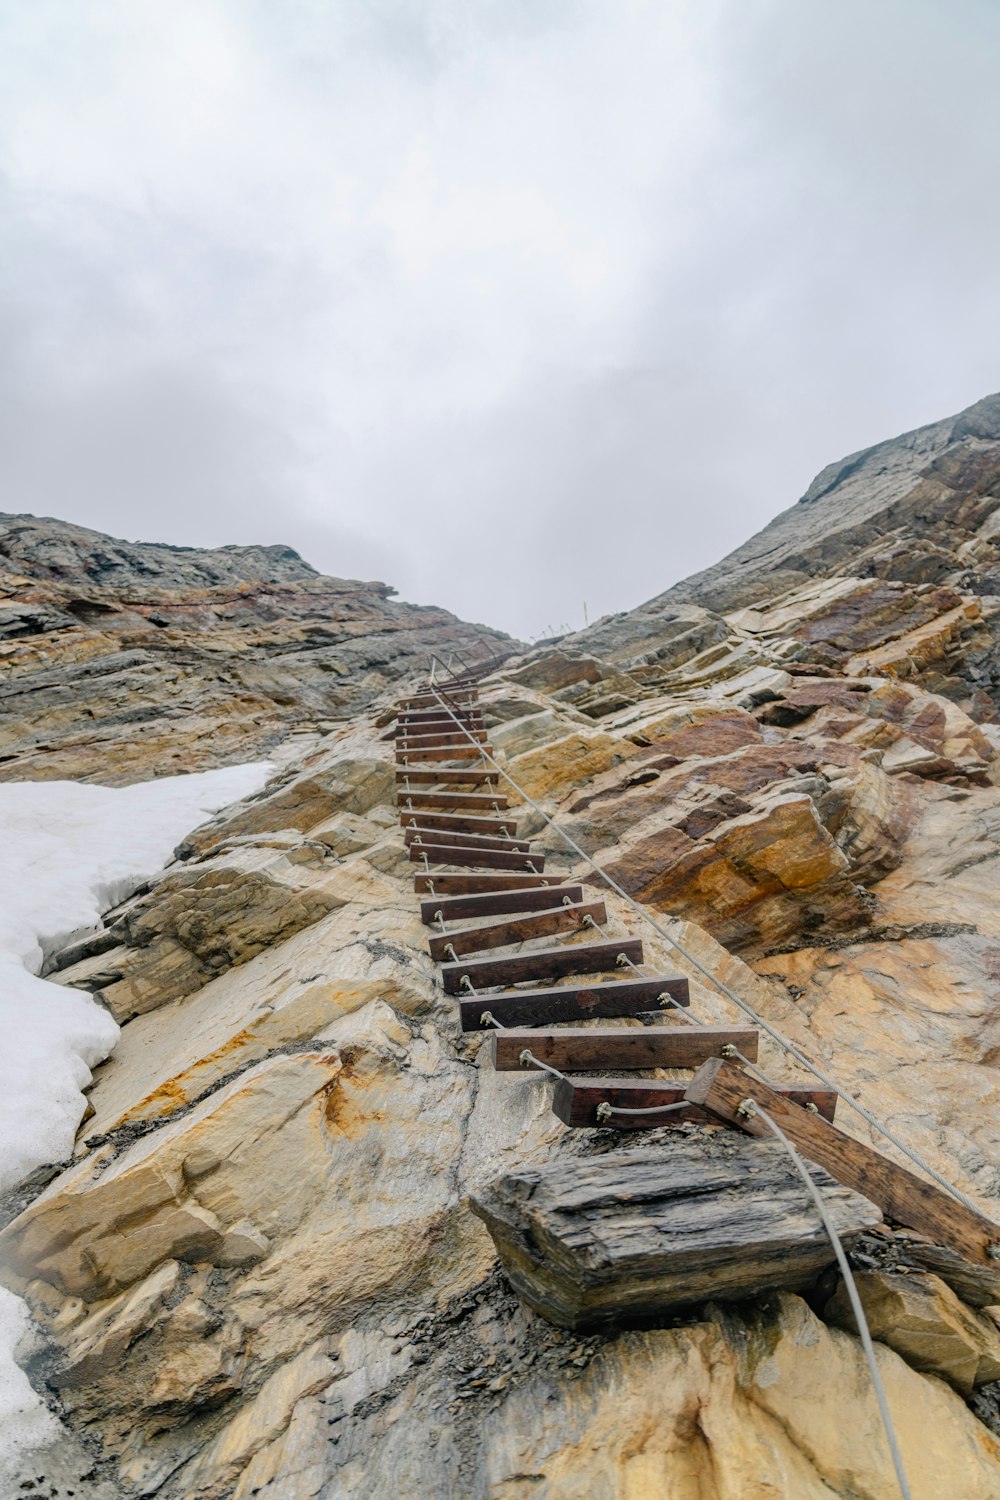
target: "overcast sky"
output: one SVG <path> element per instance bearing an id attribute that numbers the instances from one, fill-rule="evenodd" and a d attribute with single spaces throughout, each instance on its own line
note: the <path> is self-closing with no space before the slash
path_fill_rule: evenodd
<path id="1" fill-rule="evenodd" d="M 198 545 L 284 541 L 333 575 L 383 578 L 414 602 L 437 603 L 527 637 L 638 603 L 733 548 L 801 494 L 818 468 L 848 452 L 960 409 L 1000 385 L 1000 6 L 992 0 L 233 0 L 0 0 L 0 509 L 55 515 L 127 537 Z"/>

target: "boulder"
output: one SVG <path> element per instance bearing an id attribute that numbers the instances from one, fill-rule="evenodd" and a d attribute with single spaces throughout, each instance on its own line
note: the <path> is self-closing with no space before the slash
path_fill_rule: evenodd
<path id="1" fill-rule="evenodd" d="M 776 1288 L 807 1288 L 834 1259 L 832 1247 L 802 1182 L 780 1145 L 755 1141 L 727 1132 L 702 1131 L 629 1150 L 614 1150 L 582 1160 L 559 1159 L 515 1169 L 472 1194 L 472 1207 L 487 1225 L 507 1274 L 519 1295 L 546 1318 L 563 1327 L 589 1328 L 661 1318 L 682 1307 L 712 1299 L 736 1300 Z M 812 1167 L 837 1231 L 846 1240 L 881 1220 L 880 1211 L 867 1200 Z"/>

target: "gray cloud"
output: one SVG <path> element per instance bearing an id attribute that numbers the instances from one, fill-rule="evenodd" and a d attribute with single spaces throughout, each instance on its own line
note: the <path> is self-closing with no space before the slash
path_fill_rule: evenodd
<path id="1" fill-rule="evenodd" d="M 405 595 L 529 635 L 637 603 L 734 546 L 798 495 L 827 460 L 963 406 L 998 386 L 1000 101 L 993 83 L 1000 15 L 992 4 L 781 0 L 766 4 L 507 0 L 176 0 L 170 7 L 116 0 L 37 0 L 0 13 L 0 473 L 4 508 L 55 514 L 127 536 L 190 543 L 288 541 L 319 567 L 346 576 L 384 576 Z"/>

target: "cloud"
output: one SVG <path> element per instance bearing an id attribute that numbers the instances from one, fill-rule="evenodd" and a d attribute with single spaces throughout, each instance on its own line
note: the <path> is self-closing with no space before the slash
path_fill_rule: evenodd
<path id="1" fill-rule="evenodd" d="M 970 0 L 951 5 L 774 0 L 767 4 L 573 0 L 173 0 L 38 0 L 0 14 L 0 217 L 4 238 L 0 315 L 0 477 L 8 508 L 54 514 L 129 536 L 192 544 L 285 540 L 318 566 L 348 576 L 383 575 L 404 594 L 528 635 L 638 602 L 737 544 L 803 491 L 814 471 L 840 454 L 963 406 L 997 385 L 999 103 L 989 75 L 999 29 L 996 9 Z"/>

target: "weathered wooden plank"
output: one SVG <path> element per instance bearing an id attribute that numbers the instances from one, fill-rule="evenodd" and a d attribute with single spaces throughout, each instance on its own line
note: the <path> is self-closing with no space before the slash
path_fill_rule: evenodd
<path id="1" fill-rule="evenodd" d="M 675 1133 L 668 1151 L 659 1143 L 635 1141 L 628 1146 L 581 1157 L 556 1154 L 542 1162 L 522 1163 L 490 1183 L 478 1182 L 471 1197 L 471 1208 L 485 1221 L 514 1289 L 530 1306 L 557 1325 L 576 1328 L 611 1327 L 643 1320 L 667 1324 L 672 1312 L 713 1299 L 736 1300 L 778 1288 L 808 1292 L 835 1255 L 798 1174 L 784 1153 L 731 1131 Z M 837 1233 L 847 1243 L 880 1220 L 874 1205 L 815 1170 Z M 676 1497 L 682 1490 L 668 1482 L 648 1487 L 645 1493 Z M 573 1492 L 568 1484 L 555 1486 L 563 1496 Z"/>
<path id="2" fill-rule="evenodd" d="M 500 872 L 464 873 L 453 872 L 416 874 L 414 881 L 415 893 L 441 896 L 509 892 L 543 886 L 559 887 L 566 877 L 562 874 L 541 875 Z"/>
<path id="3" fill-rule="evenodd" d="M 723 1046 L 734 1045 L 752 1061 L 758 1056 L 758 1032 L 751 1028 L 719 1028 L 663 1025 L 656 1026 L 568 1028 L 548 1030 L 513 1028 L 495 1032 L 494 1066 L 500 1071 L 534 1068 L 535 1063 L 521 1064 L 520 1055 L 527 1048 L 541 1061 L 565 1071 L 590 1071 L 607 1068 L 640 1069 L 664 1067 L 695 1068 L 712 1056 L 719 1056 Z"/>
<path id="4" fill-rule="evenodd" d="M 502 811 L 508 808 L 508 799 L 501 794 L 494 792 L 462 792 L 449 790 L 433 791 L 412 788 L 397 793 L 396 803 L 402 810 L 418 813 L 422 811 L 445 811 L 450 809 L 488 812 L 492 809 Z"/>
<path id="5" fill-rule="evenodd" d="M 716 1118 L 712 1112 L 687 1099 L 687 1084 L 621 1078 L 581 1079 L 557 1080 L 553 1103 L 554 1111 L 564 1123 L 574 1126 L 593 1126 L 603 1124 L 616 1129 L 645 1129 L 680 1123 L 711 1123 Z M 833 1118 L 837 1096 L 833 1091 L 799 1086 L 781 1086 L 777 1093 L 794 1101 L 797 1109 L 813 1103 L 824 1120 Z M 597 1110 L 600 1103 L 642 1109 L 670 1105 L 684 1101 L 686 1107 L 655 1115 L 613 1115 L 605 1121 L 597 1119 Z"/>
<path id="6" fill-rule="evenodd" d="M 528 853 L 507 853 L 501 850 L 423 844 L 410 846 L 409 853 L 410 860 L 414 862 L 422 860 L 425 855 L 429 863 L 487 869 L 491 868 L 539 872 L 544 869 L 544 857 Z"/>
<path id="7" fill-rule="evenodd" d="M 436 830 L 496 836 L 505 832 L 513 836 L 517 831 L 517 819 L 513 817 L 492 817 L 458 813 L 452 814 L 426 810 L 415 813 L 405 809 L 400 815 L 401 824 Z"/>
<path id="8" fill-rule="evenodd" d="M 441 896 L 424 900 L 421 904 L 421 919 L 425 925 L 432 925 L 439 911 L 445 921 L 551 909 L 556 901 L 580 902 L 584 898 L 582 885 L 561 885 L 555 897 L 551 886 L 532 886 L 518 890 L 490 890 L 470 895 Z M 560 877 L 552 877 L 553 882 Z"/>
<path id="9" fill-rule="evenodd" d="M 504 946 L 538 937 L 584 929 L 584 917 L 589 916 L 598 922 L 606 921 L 606 910 L 603 900 L 575 905 L 569 904 L 548 908 L 533 915 L 514 917 L 500 924 L 458 930 L 431 938 L 429 944 L 430 956 L 438 961 L 449 957 L 446 949 L 450 946 L 458 956 Z"/>
<path id="10" fill-rule="evenodd" d="M 651 1012 L 660 1013 L 671 1004 L 685 1006 L 689 1005 L 689 980 L 684 976 L 660 976 L 647 980 L 625 980 L 592 984 L 585 987 L 569 985 L 528 991 L 495 993 L 459 999 L 459 1011 L 463 1031 L 477 1031 L 482 1028 L 484 1012 L 489 1011 L 502 1026 L 527 1026 L 579 1021 L 585 1019 L 633 1016 Z"/>
<path id="11" fill-rule="evenodd" d="M 686 1097 L 722 1119 L 762 1138 L 775 1139 L 761 1118 L 738 1114 L 739 1105 L 748 1097 L 764 1108 L 798 1151 L 849 1187 L 856 1189 L 880 1207 L 886 1216 L 977 1262 L 989 1262 L 988 1247 L 1000 1245 L 1000 1227 L 935 1186 L 790 1101 L 723 1058 L 705 1062 L 687 1088 Z"/>
<path id="12" fill-rule="evenodd" d="M 451 709 L 439 706 L 435 708 L 422 710 L 401 710 L 396 716 L 398 724 L 423 724 L 431 722 L 454 722 L 455 718 L 462 722 L 482 721 L 484 715 L 482 705 L 465 705 Z"/>
<path id="13" fill-rule="evenodd" d="M 617 939 L 612 941 L 543 949 L 507 958 L 472 959 L 442 965 L 442 983 L 447 994 L 458 994 L 464 990 L 463 979 L 467 976 L 476 990 L 495 985 L 511 985 L 533 980 L 558 978 L 571 975 L 609 972 L 616 968 L 619 955 L 623 954 L 638 966 L 642 961 L 642 943 L 640 939 Z"/>
<path id="14" fill-rule="evenodd" d="M 481 750 L 476 746 L 467 744 L 457 745 L 429 746 L 414 750 L 406 751 L 396 748 L 397 767 L 407 764 L 417 766 L 421 766 L 428 762 L 443 761 L 481 760 Z"/>
<path id="15" fill-rule="evenodd" d="M 475 768 L 421 767 L 404 768 L 397 765 L 395 773 L 396 782 L 403 787 L 433 786 L 442 790 L 449 786 L 463 787 L 481 785 L 497 787 L 499 783 L 498 773 L 487 765 Z"/>
<path id="16" fill-rule="evenodd" d="M 401 701 L 397 708 L 406 711 L 417 709 L 437 709 L 440 713 L 443 705 L 437 695 L 429 694 L 422 694 Z M 475 687 L 458 689 L 454 692 L 447 695 L 446 707 L 463 706 L 478 703 L 479 699 L 478 691 Z"/>
<path id="17" fill-rule="evenodd" d="M 507 836 L 491 836 L 480 834 L 416 827 L 404 828 L 404 845 L 408 847 L 415 845 L 423 845 L 505 850 L 512 852 L 529 853 L 530 842 Z"/>
<path id="18" fill-rule="evenodd" d="M 488 731 L 484 728 L 470 728 L 466 730 L 450 726 L 445 728 L 431 730 L 425 734 L 421 733 L 415 734 L 408 733 L 397 736 L 396 743 L 397 751 L 419 749 L 428 746 L 434 746 L 458 744 L 469 744 L 470 739 L 482 744 L 488 741 Z"/>

